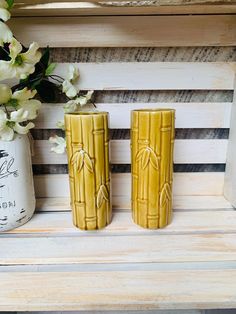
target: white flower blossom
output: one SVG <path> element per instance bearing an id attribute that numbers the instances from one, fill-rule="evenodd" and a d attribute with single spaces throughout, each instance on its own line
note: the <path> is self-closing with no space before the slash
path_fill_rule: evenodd
<path id="1" fill-rule="evenodd" d="M 38 112 L 41 107 L 41 102 L 37 100 L 33 99 L 25 101 L 23 101 L 19 102 L 19 107 L 28 113 L 28 120 L 32 120 L 36 118 L 38 114 Z"/>
<path id="2" fill-rule="evenodd" d="M 56 153 L 59 154 L 63 154 L 65 152 L 66 146 L 66 142 L 64 138 L 63 137 L 55 136 L 49 138 L 49 142 L 53 144 L 55 144 L 57 145 L 53 147 L 52 146 L 51 151 Z"/>
<path id="3" fill-rule="evenodd" d="M 34 124 L 30 122 L 26 125 L 21 125 L 20 123 L 35 119 L 37 117 L 38 111 L 41 106 L 41 102 L 32 98 L 35 96 L 36 92 L 35 90 L 30 90 L 26 88 L 16 91 L 12 94 L 11 88 L 5 84 L 0 84 L 0 104 L 5 104 L 8 108 L 9 117 L 3 110 L 1 110 L 0 123 L 0 139 L 4 140 L 9 141 L 13 139 L 14 131 L 20 134 L 24 134 L 28 133 L 29 129 L 33 128 Z"/>
<path id="4" fill-rule="evenodd" d="M 79 76 L 79 72 L 77 67 L 71 64 L 70 63 L 68 70 L 66 74 L 66 80 L 70 81 L 74 83 L 78 80 Z"/>
<path id="5" fill-rule="evenodd" d="M 0 47 L 4 45 L 6 43 L 10 43 L 12 40 L 13 39 L 13 35 L 11 31 L 8 26 L 4 23 L 0 21 Z M 1 71 L 2 71 L 0 66 L 0 77 L 1 75 Z"/>
<path id="6" fill-rule="evenodd" d="M 91 101 L 92 94 L 93 96 L 93 91 L 88 91 L 86 95 L 78 97 L 77 99 L 77 103 L 81 106 L 83 106 L 87 104 L 90 99 Z"/>
<path id="7" fill-rule="evenodd" d="M 63 108 L 64 108 L 64 112 L 67 113 L 72 113 L 76 111 L 77 109 L 78 102 L 77 104 L 76 100 L 75 98 L 75 100 L 71 100 L 66 103 Z"/>
<path id="8" fill-rule="evenodd" d="M 79 72 L 77 67 L 71 64 L 68 69 L 67 73 L 66 74 L 66 78 L 62 85 L 63 92 L 65 93 L 67 97 L 72 98 L 73 98 L 78 94 L 78 90 L 76 89 L 75 85 L 78 80 L 79 76 Z"/>
<path id="9" fill-rule="evenodd" d="M 76 88 L 70 81 L 66 80 L 65 80 L 62 85 L 62 89 L 64 93 L 65 93 L 67 97 L 72 98 L 74 98 L 77 94 L 78 92 Z"/>
<path id="10" fill-rule="evenodd" d="M 10 121 L 16 122 L 19 123 L 24 122 L 28 120 L 28 112 L 26 111 L 22 108 L 21 109 L 14 111 L 13 110 L 10 114 Z"/>
<path id="11" fill-rule="evenodd" d="M 19 123 L 15 123 L 15 124 L 13 128 L 16 133 L 25 135 L 26 134 L 28 133 L 30 129 L 34 128 L 35 124 L 34 126 L 34 123 L 30 122 L 25 126 L 21 126 Z"/>
<path id="12" fill-rule="evenodd" d="M 20 101 L 25 101 L 30 99 L 34 97 L 37 93 L 37 91 L 35 90 L 31 90 L 26 87 L 24 89 L 18 90 L 13 93 L 12 98 L 17 100 Z"/>
<path id="13" fill-rule="evenodd" d="M 78 107 L 81 106 L 81 107 L 87 104 L 88 102 L 91 98 L 93 94 L 93 91 L 88 91 L 86 95 L 77 97 L 77 98 L 70 100 L 64 105 L 64 112 L 67 113 L 72 113 L 78 110 Z"/>
<path id="14" fill-rule="evenodd" d="M 0 80 L 15 78 L 25 79 L 28 75 L 32 74 L 35 70 L 35 64 L 41 59 L 41 54 L 38 50 L 40 46 L 36 43 L 34 41 L 26 52 L 22 53 L 22 47 L 20 43 L 14 38 L 13 38 L 10 45 L 9 45 L 11 61 L 0 60 Z"/>
<path id="15" fill-rule="evenodd" d="M 8 121 L 6 113 L 1 109 L 0 110 L 0 139 L 4 141 L 10 141 L 12 140 L 14 136 L 14 132 L 12 128 L 11 128 L 7 125 Z"/>
<path id="16" fill-rule="evenodd" d="M 9 20 L 11 15 L 10 14 L 9 10 L 8 9 L 8 5 L 7 1 L 3 0 L 0 0 L 0 20 L 1 18 L 4 22 L 5 21 Z"/>

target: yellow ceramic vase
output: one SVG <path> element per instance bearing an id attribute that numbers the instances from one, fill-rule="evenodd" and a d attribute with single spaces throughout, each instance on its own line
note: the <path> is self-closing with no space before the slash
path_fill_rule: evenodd
<path id="1" fill-rule="evenodd" d="M 132 171 L 132 210 L 134 222 L 143 227 L 152 229 L 163 228 L 171 222 L 172 212 L 172 192 L 173 170 L 173 154 L 175 122 L 175 111 L 171 109 L 148 109 L 132 111 L 131 118 L 131 145 L 132 157 L 131 165 Z"/>
<path id="2" fill-rule="evenodd" d="M 73 222 L 76 227 L 85 230 L 91 230 L 104 228 L 111 220 L 110 182 L 109 159 L 109 144 L 108 121 L 108 113 L 104 112 L 92 112 L 79 112 L 65 115 L 65 122 L 68 158 L 70 183 L 71 203 L 73 214 Z"/>

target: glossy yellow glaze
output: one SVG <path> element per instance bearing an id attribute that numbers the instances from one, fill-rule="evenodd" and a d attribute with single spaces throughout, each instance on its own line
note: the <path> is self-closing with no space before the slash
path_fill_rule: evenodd
<path id="1" fill-rule="evenodd" d="M 68 159 L 70 183 L 71 203 L 73 214 L 73 222 L 76 227 L 85 230 L 92 230 L 104 228 L 111 220 L 110 182 L 109 159 L 109 143 L 108 120 L 108 113 L 104 112 L 79 112 L 65 115 L 65 122 L 67 146 Z"/>
<path id="2" fill-rule="evenodd" d="M 143 227 L 152 229 L 163 228 L 171 222 L 172 212 L 172 192 L 173 170 L 173 151 L 175 131 L 175 111 L 171 109 L 162 109 L 151 110 L 136 110 L 131 112 L 131 146 L 132 190 L 132 212 L 134 222 Z"/>

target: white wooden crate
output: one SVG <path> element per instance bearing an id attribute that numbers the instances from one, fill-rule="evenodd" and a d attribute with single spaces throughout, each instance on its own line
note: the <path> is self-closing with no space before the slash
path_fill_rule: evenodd
<path id="1" fill-rule="evenodd" d="M 124 310 L 145 311 L 161 309 L 191 309 L 232 308 L 236 306 L 236 214 L 232 205 L 236 205 L 235 200 L 236 165 L 233 154 L 235 150 L 235 103 L 99 103 L 96 108 L 110 112 L 110 127 L 114 129 L 129 128 L 130 111 L 137 108 L 170 107 L 176 109 L 176 128 L 231 128 L 230 139 L 201 139 L 175 140 L 175 164 L 227 164 L 226 172 L 174 173 L 174 219 L 171 225 L 161 230 L 145 230 L 133 224 L 130 211 L 130 173 L 112 173 L 114 215 L 112 224 L 103 230 L 94 232 L 83 232 L 73 228 L 69 204 L 68 175 L 35 175 L 35 185 L 37 197 L 37 213 L 29 223 L 13 231 L 0 235 L 0 311 L 109 311 Z M 119 18 L 84 18 L 78 22 L 77 17 L 64 19 L 41 18 L 17 19 L 12 21 L 19 37 L 27 33 L 26 40 L 38 39 L 42 45 L 51 37 L 50 46 L 92 46 L 98 43 L 101 34 L 100 46 L 122 46 L 131 36 L 126 37 L 127 31 L 134 31 L 130 46 L 149 45 L 154 39 L 153 46 L 164 45 L 168 42 L 173 45 L 202 44 L 232 45 L 235 31 L 227 26 L 235 24 L 235 15 L 218 17 L 220 22 L 214 29 L 216 16 L 203 16 L 199 19 L 187 15 L 183 20 L 191 29 L 184 28 L 185 37 L 184 41 L 177 36 L 182 26 L 178 24 L 176 33 L 167 38 L 159 31 L 159 36 L 147 30 L 172 23 L 169 32 L 173 32 L 177 17 L 165 17 L 161 19 L 146 17 L 139 20 L 127 18 L 123 28 L 124 34 L 119 31 L 124 19 Z M 81 73 L 80 88 L 86 90 L 92 89 L 101 91 L 120 90 L 233 90 L 236 63 L 189 63 L 183 62 L 161 63 L 127 63 L 78 63 Z M 66 155 L 57 156 L 50 152 L 48 141 L 38 140 L 35 144 L 35 156 L 33 160 L 34 165 L 66 164 Z M 62 104 L 45 104 L 35 126 L 40 129 L 54 129 L 56 121 L 63 118 Z M 130 163 L 129 140 L 111 140 L 111 164 L 126 164 Z M 66 64 L 60 64 L 57 71 L 62 75 L 65 70 Z M 200 23 L 201 27 L 192 38 L 192 31 Z M 207 24 L 209 28 L 202 37 L 202 31 Z M 61 37 L 60 29 L 69 34 Z M 147 21 L 151 22 L 139 33 Z M 96 30 L 95 36 L 88 37 Z M 106 24 L 110 27 L 107 34 Z M 212 35 L 212 29 L 217 31 Z"/>

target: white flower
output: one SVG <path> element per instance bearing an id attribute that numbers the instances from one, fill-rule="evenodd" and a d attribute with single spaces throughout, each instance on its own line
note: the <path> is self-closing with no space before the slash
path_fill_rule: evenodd
<path id="1" fill-rule="evenodd" d="M 28 112 L 26 111 L 22 108 L 16 111 L 11 112 L 10 117 L 10 121 L 16 122 L 21 123 L 19 122 L 24 122 L 28 120 Z"/>
<path id="2" fill-rule="evenodd" d="M 12 41 L 13 37 L 13 35 L 11 31 L 8 26 L 4 23 L 0 21 L 0 46 L 3 46 L 5 42 L 6 43 L 10 43 Z M 0 74 L 1 72 L 1 66 L 0 68 Z M 1 73 L 0 75 L 1 77 Z"/>
<path id="3" fill-rule="evenodd" d="M 75 100 L 71 100 L 66 103 L 63 108 L 64 108 L 64 112 L 67 113 L 72 113 L 76 111 L 77 109 L 78 102 L 77 104 L 76 100 L 75 98 Z"/>
<path id="4" fill-rule="evenodd" d="M 11 121 L 18 122 L 23 122 L 28 120 L 32 120 L 36 118 L 38 114 L 38 110 L 39 110 L 41 106 L 41 102 L 37 100 L 30 98 L 33 98 L 37 92 L 36 90 L 30 90 L 26 88 L 23 89 L 18 91 L 13 92 L 12 99 L 18 100 L 17 101 L 17 108 L 18 110 L 11 113 Z"/>
<path id="5" fill-rule="evenodd" d="M 10 12 L 6 9 L 0 8 L 0 19 L 4 21 L 5 21 L 9 20 L 11 15 L 10 16 Z"/>
<path id="6" fill-rule="evenodd" d="M 90 99 L 91 101 L 92 94 L 93 96 L 93 91 L 88 91 L 86 95 L 78 97 L 77 99 L 77 103 L 81 106 L 83 106 L 87 104 Z"/>
<path id="7" fill-rule="evenodd" d="M 35 124 L 34 126 L 34 123 L 30 122 L 25 126 L 21 126 L 19 123 L 15 123 L 14 127 L 13 127 L 15 132 L 17 132 L 19 134 L 26 134 L 28 133 L 30 129 L 34 128 Z"/>
<path id="8" fill-rule="evenodd" d="M 0 104 L 6 104 L 11 102 L 11 100 L 15 100 L 17 102 L 14 102 L 14 106 L 18 110 L 11 112 L 11 121 L 18 122 L 23 122 L 28 120 L 32 120 L 36 118 L 39 110 L 41 106 L 41 102 L 37 100 L 30 98 L 33 98 L 37 92 L 36 90 L 30 90 L 26 88 L 16 91 L 12 94 L 12 92 L 9 86 L 5 84 L 0 84 Z M 10 106 L 12 105 L 7 104 Z"/>
<path id="9" fill-rule="evenodd" d="M 8 102 L 11 98 L 12 94 L 11 88 L 8 85 L 4 84 L 0 84 L 0 104 L 4 104 Z"/>
<path id="10" fill-rule="evenodd" d="M 17 100 L 20 101 L 25 101 L 32 98 L 36 95 L 37 91 L 35 90 L 31 90 L 26 87 L 24 89 L 18 90 L 13 93 L 12 98 Z"/>
<path id="11" fill-rule="evenodd" d="M 0 60 L 0 80 L 15 78 L 25 79 L 28 75 L 33 73 L 35 69 L 35 64 L 39 61 L 41 57 L 41 53 L 38 51 L 39 47 L 38 43 L 33 42 L 25 53 L 21 53 L 22 47 L 20 43 L 13 37 L 11 44 L 9 45 L 11 61 Z"/>
<path id="12" fill-rule="evenodd" d="M 66 80 L 70 81 L 74 83 L 78 80 L 79 76 L 79 72 L 77 67 L 71 64 L 70 63 L 68 70 L 66 74 Z"/>
<path id="13" fill-rule="evenodd" d="M 27 120 L 32 120 L 36 118 L 38 114 L 38 110 L 39 110 L 41 106 L 41 102 L 37 100 L 33 99 L 29 99 L 31 100 L 21 101 L 19 101 L 19 105 L 18 107 L 26 112 L 27 112 Z M 18 122 L 20 122 L 19 120 Z"/>
<path id="14" fill-rule="evenodd" d="M 59 154 L 63 154 L 65 152 L 66 146 L 66 142 L 64 138 L 63 137 L 55 136 L 49 138 L 49 142 L 53 144 L 55 144 L 57 145 L 53 147 L 52 146 L 51 151 L 56 153 Z"/>
<path id="15" fill-rule="evenodd" d="M 10 141 L 12 140 L 14 136 L 14 132 L 13 129 L 8 126 L 7 123 L 8 122 L 6 113 L 1 109 L 0 110 L 0 139 L 4 141 Z"/>
<path id="16" fill-rule="evenodd" d="M 77 94 L 78 93 L 76 88 L 70 81 L 66 80 L 65 80 L 62 85 L 62 89 L 64 93 L 65 93 L 67 97 L 72 98 L 74 98 Z"/>
<path id="17" fill-rule="evenodd" d="M 6 21 L 11 18 L 9 17 L 11 16 L 9 11 L 8 10 L 8 5 L 7 1 L 3 0 L 0 0 L 0 19 L 4 20 L 2 21 Z"/>
<path id="18" fill-rule="evenodd" d="M 69 65 L 69 67 L 68 71 L 66 75 L 66 80 L 63 82 L 62 87 L 63 92 L 65 93 L 67 97 L 72 98 L 74 98 L 77 94 L 78 92 L 75 86 L 74 85 L 77 81 L 79 77 L 79 75 L 78 68 L 73 65 Z"/>

